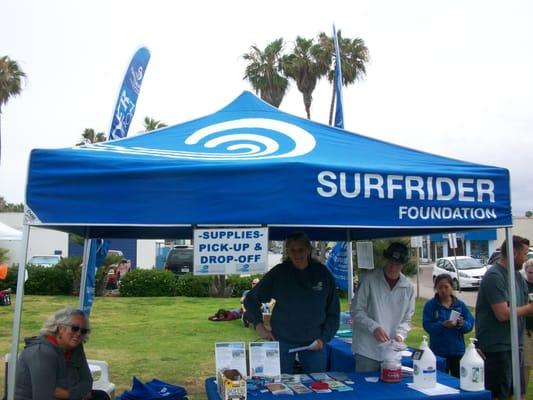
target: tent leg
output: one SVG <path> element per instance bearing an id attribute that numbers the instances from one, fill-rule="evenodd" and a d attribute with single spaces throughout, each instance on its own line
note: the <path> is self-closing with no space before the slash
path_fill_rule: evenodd
<path id="1" fill-rule="evenodd" d="M 348 270 L 348 286 L 347 290 L 348 296 L 348 301 L 350 305 L 354 295 L 353 284 L 353 256 L 351 238 L 350 231 L 351 230 L 347 229 L 346 234 L 346 241 L 347 245 L 346 249 L 346 253 L 348 260 L 347 264 Z"/>
<path id="2" fill-rule="evenodd" d="M 513 238 L 511 228 L 506 228 L 506 245 L 508 266 L 507 264 L 510 290 L 510 311 L 511 333 L 512 364 L 513 380 L 513 398 L 516 400 L 521 400 L 520 379 L 521 374 L 519 362 L 519 340 L 518 335 L 517 312 L 516 297 L 515 278 L 513 242 Z"/>
<path id="3" fill-rule="evenodd" d="M 84 241 L 83 259 L 80 283 L 79 300 L 79 308 L 83 310 L 86 295 L 87 275 L 89 256 L 90 248 L 91 250 L 92 239 L 88 239 L 87 236 Z"/>
<path id="4" fill-rule="evenodd" d="M 20 329 L 24 290 L 28 246 L 29 240 L 30 226 L 25 218 L 24 221 L 22 242 L 23 250 L 18 269 L 16 298 L 15 305 L 15 310 L 13 318 L 12 337 L 10 355 L 8 366 L 7 393 L 7 400 L 14 400 L 15 386 L 15 376 L 16 366 L 18 359 L 18 350 L 20 335 Z"/>

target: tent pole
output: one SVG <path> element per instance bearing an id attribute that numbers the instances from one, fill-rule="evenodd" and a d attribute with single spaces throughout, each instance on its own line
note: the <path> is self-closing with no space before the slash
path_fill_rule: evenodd
<path id="1" fill-rule="evenodd" d="M 350 305 L 353 298 L 354 293 L 353 286 L 353 257 L 350 229 L 347 229 L 346 234 L 346 243 L 347 241 L 346 253 L 348 260 L 347 264 L 348 270 L 348 300 Z"/>
<path id="2" fill-rule="evenodd" d="M 26 218 L 24 218 L 23 226 L 22 247 L 23 251 L 19 261 L 15 307 L 15 312 L 13 318 L 12 337 L 10 355 L 8 364 L 7 399 L 10 400 L 14 400 L 15 388 L 15 376 L 16 366 L 18 359 L 18 350 L 20 335 L 21 318 L 23 302 L 25 277 L 26 275 L 26 267 L 28 246 L 29 242 L 30 226 Z"/>
<path id="3" fill-rule="evenodd" d="M 88 239 L 87 234 L 86 235 L 84 242 L 83 258 L 82 265 L 81 277 L 80 281 L 79 302 L 79 307 L 82 311 L 85 302 L 86 290 L 85 291 L 86 285 L 88 268 L 89 254 L 91 247 L 92 243 L 92 239 Z"/>
<path id="4" fill-rule="evenodd" d="M 520 380 L 521 372 L 519 362 L 519 342 L 518 335 L 517 312 L 516 297 L 515 278 L 514 261 L 513 238 L 511 228 L 506 228 L 506 234 L 507 264 L 510 295 L 510 311 L 511 333 L 511 339 L 513 383 L 513 398 L 516 400 L 521 400 Z"/>

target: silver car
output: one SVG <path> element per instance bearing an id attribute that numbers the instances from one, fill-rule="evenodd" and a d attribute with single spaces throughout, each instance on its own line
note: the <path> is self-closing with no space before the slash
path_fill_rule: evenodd
<path id="1" fill-rule="evenodd" d="M 479 287 L 482 278 L 487 270 L 487 267 L 482 265 L 478 260 L 468 256 L 459 256 L 455 257 L 446 257 L 437 259 L 432 271 L 433 282 L 437 276 L 444 273 L 449 274 L 452 278 L 454 289 L 457 290 L 460 288 L 475 288 Z"/>

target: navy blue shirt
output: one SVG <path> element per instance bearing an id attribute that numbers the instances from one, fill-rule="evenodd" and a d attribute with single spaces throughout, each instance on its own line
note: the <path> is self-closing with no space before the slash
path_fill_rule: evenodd
<path id="1" fill-rule="evenodd" d="M 340 306 L 335 283 L 330 271 L 323 265 L 317 262 L 312 262 L 303 270 L 297 268 L 288 260 L 271 269 L 247 295 L 244 302 L 247 313 L 247 319 L 255 325 L 262 321 L 261 304 L 275 299 L 276 303 L 273 309 L 270 322 L 274 339 L 291 343 L 307 345 L 319 338 L 325 343 L 332 339 L 339 327 L 340 311 Z"/>

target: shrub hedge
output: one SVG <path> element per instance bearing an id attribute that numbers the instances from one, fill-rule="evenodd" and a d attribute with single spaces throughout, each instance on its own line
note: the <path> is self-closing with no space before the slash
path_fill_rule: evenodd
<path id="1" fill-rule="evenodd" d="M 245 290 L 251 289 L 251 283 L 253 279 L 257 278 L 261 279 L 262 275 L 256 275 L 245 277 L 241 277 L 234 275 L 230 275 L 232 276 L 227 276 L 226 281 L 227 279 L 227 284 L 232 285 L 233 289 L 232 297 L 236 297 L 240 298 Z"/>
<path id="2" fill-rule="evenodd" d="M 56 267 L 51 268 L 35 266 L 28 266 L 28 279 L 24 286 L 24 293 L 36 295 L 68 295 L 72 293 L 72 276 L 69 272 Z"/>
<path id="3" fill-rule="evenodd" d="M 148 297 L 171 296 L 204 297 L 209 297 L 209 289 L 214 280 L 214 276 L 195 276 L 191 274 L 185 274 L 176 278 L 174 274 L 168 271 L 136 269 L 126 274 L 119 284 L 119 292 L 122 297 Z M 27 267 L 29 278 L 25 285 L 25 293 L 39 295 L 78 295 L 79 291 L 80 261 L 79 257 L 72 257 L 72 259 L 64 259 L 60 265 L 50 268 L 31 266 Z M 261 279 L 262 275 L 257 275 L 242 277 L 235 275 L 226 276 L 226 286 L 233 288 L 231 297 L 240 298 L 243 292 L 250 289 L 252 280 L 257 277 Z M 5 280 L 0 281 L 0 289 L 11 288 L 16 292 L 16 286 L 18 267 L 11 267 Z M 104 290 L 99 290 L 105 282 L 105 276 L 109 267 L 104 265 L 97 270 L 96 279 L 96 295 L 102 295 Z M 341 297 L 346 296 L 340 292 Z"/>
<path id="4" fill-rule="evenodd" d="M 119 286 L 120 295 L 126 297 L 146 297 L 169 296 L 175 295 L 176 291 L 176 279 L 173 273 L 168 271 L 148 270 L 137 269 L 127 273 L 120 281 Z"/>
<path id="5" fill-rule="evenodd" d="M 213 276 L 195 276 L 191 274 L 186 274 L 179 276 L 176 280 L 176 296 L 199 297 L 209 297 L 209 287 L 213 281 Z"/>

